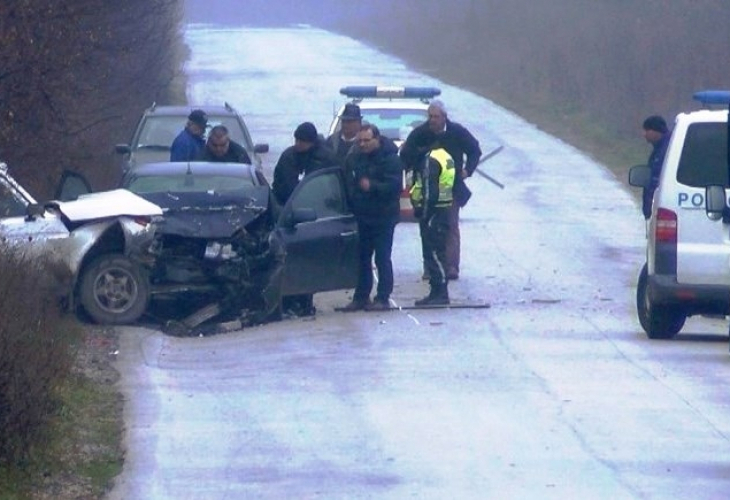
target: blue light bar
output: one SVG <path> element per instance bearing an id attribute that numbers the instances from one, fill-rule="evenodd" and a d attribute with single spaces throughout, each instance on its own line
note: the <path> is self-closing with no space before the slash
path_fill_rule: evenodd
<path id="1" fill-rule="evenodd" d="M 437 96 L 441 94 L 441 90 L 434 87 L 422 87 L 382 86 L 350 86 L 339 89 L 341 94 L 353 99 L 372 98 L 406 98 L 429 99 Z"/>
<path id="2" fill-rule="evenodd" d="M 707 90 L 696 92 L 693 96 L 693 98 L 698 101 L 705 105 L 714 104 L 730 105 L 730 91 L 712 90 Z"/>

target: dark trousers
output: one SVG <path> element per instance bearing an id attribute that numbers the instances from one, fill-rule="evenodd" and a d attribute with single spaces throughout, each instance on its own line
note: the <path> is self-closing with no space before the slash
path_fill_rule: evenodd
<path id="1" fill-rule="evenodd" d="M 455 202 L 451 207 L 443 210 L 447 211 L 448 225 L 448 233 L 445 237 L 445 267 L 447 275 L 458 276 L 460 271 L 460 242 L 459 215 L 460 207 Z M 429 271 L 426 262 L 427 249 L 425 247 L 425 241 L 422 236 L 422 251 L 424 267 L 424 275 L 428 277 Z"/>
<path id="2" fill-rule="evenodd" d="M 458 275 L 460 271 L 460 241 L 459 218 L 460 206 L 456 203 L 455 203 L 448 209 L 449 225 L 449 230 L 446 242 L 446 266 L 447 274 L 452 275 Z"/>
<path id="3" fill-rule="evenodd" d="M 373 287 L 373 278 L 372 267 L 373 255 L 378 276 L 377 294 L 375 299 L 384 301 L 388 300 L 393 290 L 394 280 L 391 256 L 395 226 L 395 222 L 372 224 L 358 222 L 359 240 L 359 264 L 358 283 L 353 298 L 357 301 L 364 301 L 368 299 Z"/>
<path id="4" fill-rule="evenodd" d="M 438 208 L 433 211 L 427 219 L 421 219 L 419 222 L 419 227 L 422 243 L 425 270 L 429 277 L 429 282 L 431 286 L 436 286 L 446 284 L 448 274 L 446 249 L 450 226 L 450 208 Z"/>

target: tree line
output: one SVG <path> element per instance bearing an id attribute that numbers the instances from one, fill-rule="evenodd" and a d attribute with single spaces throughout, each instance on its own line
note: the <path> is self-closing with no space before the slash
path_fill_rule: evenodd
<path id="1" fill-rule="evenodd" d="M 237 18 L 233 9 L 226 20 L 213 18 L 220 10 L 203 12 L 194 0 L 188 0 L 189 14 L 195 18 L 243 24 L 284 25 L 294 23 L 309 23 L 363 40 L 403 59 L 437 78 L 469 89 L 515 111 L 545 129 L 585 149 L 594 146 L 604 150 L 638 142 L 641 120 L 649 114 L 662 114 L 670 121 L 678 112 L 699 108 L 690 98 L 695 91 L 706 88 L 730 88 L 727 76 L 730 65 L 730 12 L 726 0 L 509 0 L 416 0 L 349 2 L 330 0 L 247 0 L 245 14 Z"/>
<path id="2" fill-rule="evenodd" d="M 118 181 L 119 169 L 112 150 L 114 142 L 126 142 L 142 110 L 154 101 L 164 102 L 182 93 L 174 84 L 185 56 L 180 32 L 184 6 L 179 0 L 126 0 L 122 2 L 109 2 L 101 0 L 76 0 L 69 2 L 46 0 L 4 0 L 0 5 L 0 161 L 7 162 L 15 177 L 40 199 L 51 196 L 63 169 L 73 169 L 86 175 L 95 189 L 111 188 Z"/>

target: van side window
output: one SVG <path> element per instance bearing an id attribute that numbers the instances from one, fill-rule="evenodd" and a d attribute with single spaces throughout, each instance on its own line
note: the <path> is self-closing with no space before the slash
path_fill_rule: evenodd
<path id="1" fill-rule="evenodd" d="M 705 187 L 709 185 L 722 185 L 728 188 L 728 136 L 726 123 L 696 123 L 689 126 L 687 132 L 677 172 L 677 180 L 682 184 L 694 187 Z"/>

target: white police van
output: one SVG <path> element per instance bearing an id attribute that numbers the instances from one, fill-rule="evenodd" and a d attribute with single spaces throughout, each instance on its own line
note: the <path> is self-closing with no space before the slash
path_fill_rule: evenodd
<path id="1" fill-rule="evenodd" d="M 687 318 L 693 315 L 730 315 L 730 211 L 727 207 L 725 189 L 729 187 L 730 151 L 728 147 L 728 109 L 705 109 L 677 115 L 656 191 L 654 195 L 651 215 L 647 227 L 647 258 L 639 276 L 636 299 L 638 316 L 642 327 L 650 338 L 657 339 L 671 338 L 681 330 Z M 730 105 L 730 91 L 703 91 L 695 94 L 694 98 L 705 106 Z M 629 183 L 634 186 L 648 187 L 651 175 L 648 166 L 642 165 L 630 168 Z"/>
<path id="2" fill-rule="evenodd" d="M 349 98 L 349 102 L 357 104 L 360 108 L 363 121 L 371 123 L 377 126 L 382 135 L 394 141 L 399 148 L 407 137 L 411 130 L 428 120 L 428 107 L 431 100 L 442 93 L 437 87 L 401 86 L 356 85 L 341 88 L 339 93 Z M 401 220 L 413 220 L 413 213 L 409 198 L 408 189 L 409 179 L 404 171 L 403 189 L 400 200 L 401 212 Z M 344 109 L 344 103 L 334 116 L 329 129 L 329 135 L 339 133 L 341 126 L 340 117 Z"/>

